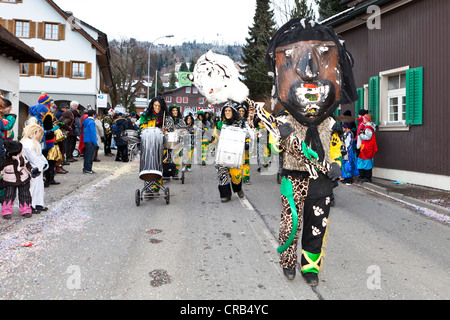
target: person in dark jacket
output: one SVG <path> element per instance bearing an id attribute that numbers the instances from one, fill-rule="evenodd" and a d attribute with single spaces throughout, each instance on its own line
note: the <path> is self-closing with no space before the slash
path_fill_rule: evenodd
<path id="1" fill-rule="evenodd" d="M 79 105 L 77 101 L 72 101 L 70 105 L 70 111 L 73 113 L 74 117 L 74 122 L 70 132 L 69 132 L 67 144 L 66 155 L 66 161 L 68 162 L 72 162 L 79 161 L 73 158 L 73 153 L 76 147 L 77 139 L 78 135 L 79 137 L 81 133 L 81 115 L 78 109 Z"/>
<path id="2" fill-rule="evenodd" d="M 114 124 L 114 132 L 115 130 L 114 138 L 116 143 L 117 149 L 117 153 L 115 161 L 129 162 L 128 155 L 128 145 L 127 141 L 124 140 L 121 135 L 124 132 L 128 129 L 128 125 L 127 120 L 123 118 L 123 114 L 119 113 L 117 117 L 117 119 Z"/>

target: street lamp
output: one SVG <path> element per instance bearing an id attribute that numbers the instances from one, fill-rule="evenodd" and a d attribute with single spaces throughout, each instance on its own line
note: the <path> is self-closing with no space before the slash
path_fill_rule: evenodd
<path id="1" fill-rule="evenodd" d="M 147 91 L 147 104 L 149 104 L 150 100 L 150 88 L 149 84 L 150 76 L 150 55 L 151 47 L 153 44 L 155 42 L 160 39 L 165 38 L 171 38 L 175 36 L 173 35 L 166 35 L 157 38 L 151 42 L 150 43 L 148 51 L 148 72 Z M 155 98 L 157 94 L 157 72 L 156 70 L 155 81 Z"/>

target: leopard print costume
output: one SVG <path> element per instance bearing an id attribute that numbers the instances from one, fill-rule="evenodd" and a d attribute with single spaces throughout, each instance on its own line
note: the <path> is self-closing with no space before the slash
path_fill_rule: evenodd
<path id="1" fill-rule="evenodd" d="M 302 216 L 303 206 L 308 192 L 309 178 L 295 178 L 289 175 L 287 178 L 292 182 L 296 207 L 298 214 L 298 225 L 302 225 L 303 214 Z M 279 235 L 279 243 L 284 244 L 288 239 L 291 233 L 293 224 L 293 218 L 288 200 L 285 196 L 281 195 L 282 207 Z M 282 267 L 291 269 L 295 267 L 297 260 L 297 250 L 298 234 L 301 228 L 298 228 L 297 233 L 292 244 L 288 248 L 288 249 L 280 254 L 279 262 Z"/>

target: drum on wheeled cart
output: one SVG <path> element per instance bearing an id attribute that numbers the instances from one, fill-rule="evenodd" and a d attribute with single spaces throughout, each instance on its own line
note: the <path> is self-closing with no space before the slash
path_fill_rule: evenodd
<path id="1" fill-rule="evenodd" d="M 135 193 L 135 197 L 136 205 L 139 206 L 141 201 L 147 198 L 157 198 L 163 195 L 159 193 L 151 192 L 152 186 L 157 185 L 164 193 L 164 197 L 168 205 L 170 201 L 170 193 L 169 188 L 166 188 L 161 181 L 163 176 L 163 146 L 164 134 L 160 128 L 151 127 L 143 129 L 140 135 L 141 152 L 140 161 L 140 167 L 139 178 L 144 181 L 144 186 L 143 190 L 137 189 Z"/>

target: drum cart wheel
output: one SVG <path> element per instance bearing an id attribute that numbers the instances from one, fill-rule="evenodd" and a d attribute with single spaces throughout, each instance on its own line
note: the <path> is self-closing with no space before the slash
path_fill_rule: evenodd
<path id="1" fill-rule="evenodd" d="M 166 204 L 168 205 L 170 201 L 170 192 L 169 188 L 165 188 L 164 192 L 165 196 Z"/>
<path id="2" fill-rule="evenodd" d="M 140 189 L 137 189 L 135 193 L 135 198 L 136 206 L 139 206 L 140 204 L 141 198 Z"/>

